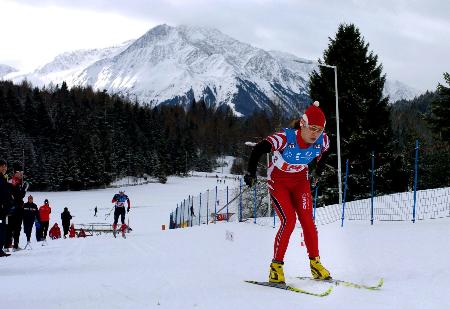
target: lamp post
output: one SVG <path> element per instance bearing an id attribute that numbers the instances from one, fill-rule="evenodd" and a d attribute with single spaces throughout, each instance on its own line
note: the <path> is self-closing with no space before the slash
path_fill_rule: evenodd
<path id="1" fill-rule="evenodd" d="M 338 180 L 339 200 L 339 205 L 342 205 L 342 190 L 341 167 L 341 162 L 340 139 L 339 116 L 338 100 L 338 96 L 337 75 L 337 66 L 334 66 L 325 64 L 321 64 L 321 63 L 309 60 L 294 60 L 295 62 L 308 64 L 321 66 L 324 67 L 331 68 L 334 70 L 335 92 L 335 98 L 336 120 L 336 124 L 337 134 L 336 141 L 337 145 L 338 165 Z"/>

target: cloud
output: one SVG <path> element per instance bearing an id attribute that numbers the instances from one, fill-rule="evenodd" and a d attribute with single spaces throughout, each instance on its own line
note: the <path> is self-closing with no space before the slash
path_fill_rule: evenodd
<path id="1" fill-rule="evenodd" d="M 340 23 L 353 23 L 358 27 L 373 51 L 378 55 L 389 78 L 399 80 L 420 89 L 433 89 L 442 78 L 442 73 L 450 67 L 450 58 L 441 56 L 450 51 L 450 1 L 388 0 L 373 1 L 365 0 L 344 0 L 338 1 L 314 0 L 152 0 L 77 0 L 20 0 L 13 3 L 29 8 L 30 12 L 34 10 L 56 25 L 48 24 L 44 31 L 36 18 L 31 21 L 21 20 L 25 28 L 39 28 L 42 36 L 49 32 L 56 32 L 62 36 L 60 26 L 72 29 L 67 31 L 81 47 L 95 47 L 113 41 L 115 33 L 117 43 L 140 35 L 157 24 L 166 23 L 170 25 L 186 24 L 213 27 L 239 40 L 267 50 L 279 50 L 289 52 L 304 58 L 317 59 L 321 57 L 328 44 L 328 37 L 333 37 Z M 47 39 L 46 44 L 53 45 L 62 43 L 58 40 Z M 52 13 L 64 15 L 55 23 Z M 26 40 L 30 40 L 23 29 L 19 34 Z M 95 16 L 102 16 L 96 27 L 94 26 Z M 78 32 L 83 34 L 77 37 L 76 27 L 80 28 Z M 0 62 L 5 58 L 0 53 Z"/>

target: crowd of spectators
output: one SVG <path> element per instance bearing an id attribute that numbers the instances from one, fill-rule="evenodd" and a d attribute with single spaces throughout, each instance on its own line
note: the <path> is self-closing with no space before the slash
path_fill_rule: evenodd
<path id="1" fill-rule="evenodd" d="M 35 226 L 35 236 L 37 242 L 44 242 L 41 244 L 45 246 L 48 232 L 51 210 L 49 200 L 45 199 L 43 205 L 39 207 L 34 203 L 34 199 L 32 195 L 28 195 L 26 204 L 23 201 L 27 193 L 28 187 L 28 183 L 23 180 L 23 167 L 18 164 L 13 164 L 12 175 L 8 180 L 8 166 L 6 160 L 0 159 L 0 257 L 9 257 L 11 252 L 19 251 L 31 246 L 31 241 L 33 226 Z M 69 233 L 70 221 L 72 217 L 67 207 L 65 207 L 61 217 L 63 229 L 63 235 L 65 239 Z M 49 236 L 53 239 L 61 237 L 61 230 L 56 222 L 51 229 Z M 23 230 L 26 236 L 27 242 L 24 248 L 19 246 L 20 234 L 23 225 Z"/>

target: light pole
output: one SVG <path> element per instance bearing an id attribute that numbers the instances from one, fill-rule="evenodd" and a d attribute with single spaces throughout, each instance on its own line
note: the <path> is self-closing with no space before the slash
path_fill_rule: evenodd
<path id="1" fill-rule="evenodd" d="M 337 145 L 338 165 L 338 179 L 339 201 L 339 205 L 342 205 L 342 191 L 341 168 L 341 162 L 340 139 L 339 116 L 338 100 L 338 96 L 337 75 L 337 66 L 328 65 L 326 64 L 322 64 L 318 62 L 307 60 L 292 60 L 296 62 L 320 66 L 334 69 L 335 92 L 335 98 L 336 120 L 336 124 L 337 134 L 336 141 Z"/>

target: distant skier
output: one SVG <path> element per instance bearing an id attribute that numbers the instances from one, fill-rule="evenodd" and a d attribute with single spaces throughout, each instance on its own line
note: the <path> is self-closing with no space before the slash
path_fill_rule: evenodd
<path id="1" fill-rule="evenodd" d="M 285 253 L 292 233 L 295 227 L 297 215 L 302 227 L 309 257 L 312 276 L 317 279 L 330 279 L 330 272 L 324 268 L 320 261 L 317 232 L 312 213 L 312 198 L 310 190 L 310 180 L 312 175 L 314 186 L 324 167 L 324 160 L 329 148 L 329 139 L 324 130 L 326 122 L 325 116 L 319 106 L 319 102 L 315 102 L 308 107 L 300 120 L 296 121 L 294 128 L 285 129 L 264 139 L 254 146 L 248 164 L 248 173 L 244 177 L 245 183 L 251 187 L 256 183 L 256 171 L 259 158 L 265 153 L 274 152 L 272 163 L 268 170 L 268 183 L 272 205 L 275 209 L 280 220 L 281 224 L 275 238 L 273 259 L 269 271 L 269 282 L 284 284 L 285 280 L 283 268 Z M 317 158 L 317 167 L 311 174 L 308 169 L 308 164 Z"/>
<path id="2" fill-rule="evenodd" d="M 97 210 L 98 212 L 97 206 L 95 206 L 94 211 L 94 217 L 98 216 L 97 215 Z"/>
<path id="3" fill-rule="evenodd" d="M 114 217 L 113 230 L 113 234 L 115 238 L 116 236 L 116 229 L 118 221 L 119 216 L 121 217 L 121 221 L 122 225 L 121 226 L 122 235 L 125 239 L 126 238 L 125 233 L 126 228 L 125 219 L 125 201 L 127 204 L 127 212 L 129 212 L 131 207 L 129 198 L 128 197 L 125 193 L 124 191 L 119 191 L 119 193 L 114 195 L 113 200 L 112 198 L 112 203 L 115 203 Z"/>

